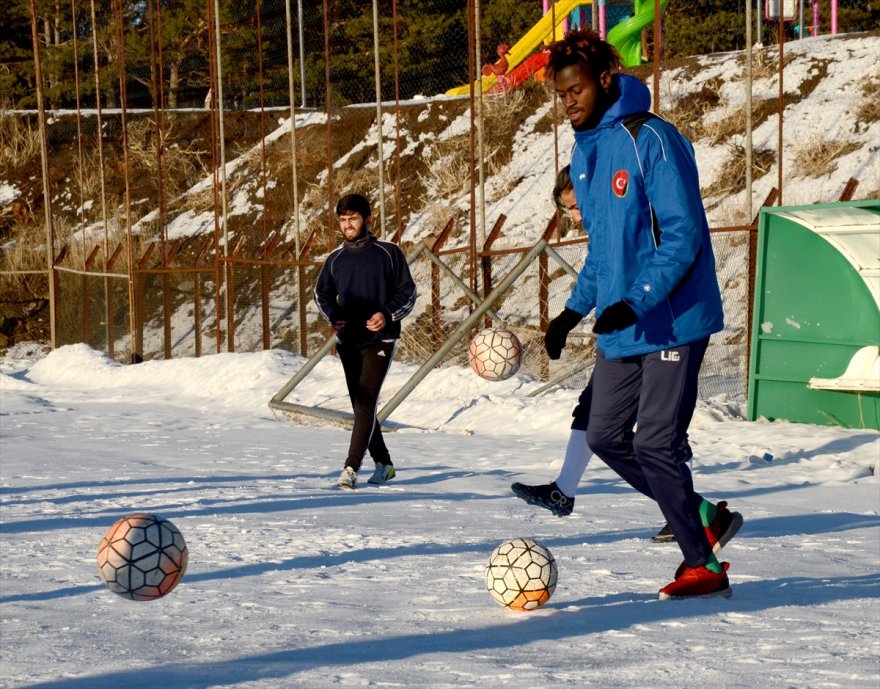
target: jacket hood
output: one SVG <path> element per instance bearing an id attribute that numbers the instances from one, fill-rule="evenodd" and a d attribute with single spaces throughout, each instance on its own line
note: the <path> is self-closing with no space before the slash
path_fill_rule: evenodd
<path id="1" fill-rule="evenodd" d="M 649 110 L 651 106 L 651 95 L 649 90 L 639 79 L 627 74 L 615 74 L 612 78 L 619 91 L 619 97 L 605 113 L 597 126 L 593 129 L 575 132 L 576 141 L 590 136 L 591 132 L 613 125 L 622 119 L 632 114 Z"/>

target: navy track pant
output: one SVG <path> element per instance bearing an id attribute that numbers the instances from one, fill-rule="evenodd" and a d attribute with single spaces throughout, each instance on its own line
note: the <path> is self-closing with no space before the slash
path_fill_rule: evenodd
<path id="1" fill-rule="evenodd" d="M 339 344 L 337 349 L 343 368 L 354 415 L 354 421 L 348 454 L 345 464 L 358 472 L 367 449 L 375 463 L 391 464 L 390 454 L 384 442 L 381 429 L 376 417 L 378 401 L 382 385 L 392 360 L 397 340 L 376 342 L 361 346 L 347 346 Z"/>
<path id="2" fill-rule="evenodd" d="M 696 404 L 699 372 L 709 339 L 703 339 L 671 349 L 609 361 L 599 350 L 591 381 L 590 410 L 587 432 L 587 443 L 591 451 L 638 491 L 655 500 L 674 533 L 687 565 L 693 567 L 705 564 L 711 552 L 699 514 L 702 497 L 695 492 L 688 462 L 693 455 L 686 436 Z"/>

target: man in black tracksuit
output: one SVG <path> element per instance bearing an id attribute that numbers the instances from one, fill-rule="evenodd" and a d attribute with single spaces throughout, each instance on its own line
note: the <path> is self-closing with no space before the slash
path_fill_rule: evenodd
<path id="1" fill-rule="evenodd" d="M 343 245 L 330 253 L 320 271 L 315 288 L 315 299 L 320 311 L 337 333 L 337 349 L 343 368 L 354 414 L 354 422 L 348 455 L 337 486 L 349 490 L 357 488 L 357 474 L 367 449 L 376 465 L 369 483 L 383 484 L 395 476 L 395 471 L 376 416 L 379 394 L 401 332 L 401 320 L 412 311 L 416 298 L 416 288 L 403 253 L 396 244 L 378 239 L 368 231 L 372 218 L 368 200 L 360 194 L 349 194 L 337 201 L 336 212 L 344 239 Z"/>

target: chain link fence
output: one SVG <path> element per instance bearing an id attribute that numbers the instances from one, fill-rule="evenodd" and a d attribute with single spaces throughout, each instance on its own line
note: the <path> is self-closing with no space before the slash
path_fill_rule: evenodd
<path id="1" fill-rule="evenodd" d="M 0 221 L 24 227 L 14 251 L 6 244 L 0 278 L 6 306 L 25 293 L 50 302 L 54 346 L 84 342 L 122 362 L 281 347 L 307 357 L 320 349 L 329 333 L 312 302 L 312 290 L 322 258 L 340 241 L 332 209 L 336 198 L 347 191 L 375 190 L 375 233 L 402 243 L 407 254 L 418 253 L 411 266 L 421 295 L 417 309 L 407 321 L 397 357 L 415 364 L 425 363 L 531 246 L 495 247 L 492 233 L 477 220 L 484 188 L 477 166 L 491 168 L 512 144 L 516 127 L 551 95 L 545 85 L 530 85 L 490 101 L 470 97 L 427 99 L 473 81 L 484 66 L 503 59 L 496 47 L 516 40 L 541 19 L 541 3 L 521 3 L 504 15 L 487 0 L 479 17 L 467 0 L 426 0 L 422 3 L 267 0 L 253 4 L 222 0 L 146 0 L 142 3 L 72 1 L 35 15 L 36 110 L 1 114 L 4 145 L 18 152 L 12 161 L 36 201 Z M 523 373 L 579 388 L 588 377 L 595 348 L 586 323 L 575 330 L 561 361 L 549 361 L 541 345 L 546 324 L 561 310 L 586 252 L 585 240 L 556 218 L 535 218 L 548 223 L 550 251 L 541 254 L 487 313 L 481 325 L 514 330 L 524 346 Z M 704 369 L 705 393 L 744 397 L 750 302 L 749 226 L 714 235 L 728 328 L 713 340 Z M 439 140 L 431 121 L 462 122 L 459 134 Z M 631 12 L 630 3 L 607 3 L 608 28 Z M 471 193 L 468 204 L 443 202 L 442 185 Z M 435 157 L 415 161 L 407 148 L 428 140 Z M 439 365 L 466 365 L 466 343 Z M 432 241 L 404 238 L 404 231 L 417 222 Z M 592 14 L 581 9 L 565 19 L 573 25 L 594 22 Z M 443 48 L 428 55 L 419 47 L 429 41 Z M 545 123 L 555 132 L 561 117 Z"/>

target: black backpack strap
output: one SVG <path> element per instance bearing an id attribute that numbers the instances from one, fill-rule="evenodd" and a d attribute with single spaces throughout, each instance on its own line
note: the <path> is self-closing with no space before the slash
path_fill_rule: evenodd
<path id="1" fill-rule="evenodd" d="M 622 122 L 623 126 L 628 130 L 632 137 L 634 142 L 636 141 L 640 130 L 643 124 L 649 120 L 658 118 L 656 114 L 646 111 L 631 114 L 624 118 Z M 652 206 L 651 210 L 651 222 L 655 245 L 659 246 L 661 233 L 658 222 Z"/>
<path id="2" fill-rule="evenodd" d="M 643 124 L 648 120 L 657 118 L 658 116 L 653 113 L 646 111 L 631 114 L 624 118 L 622 124 L 630 133 L 634 139 L 637 139 L 638 134 Z"/>

